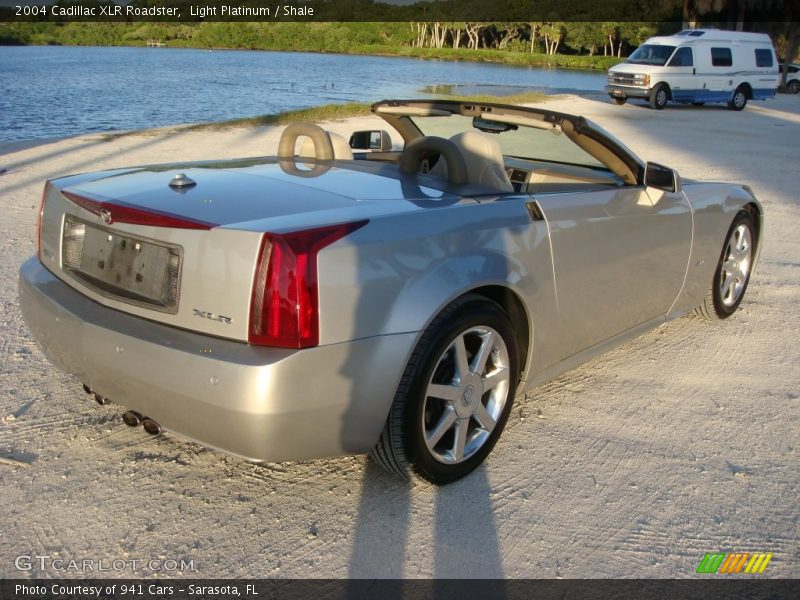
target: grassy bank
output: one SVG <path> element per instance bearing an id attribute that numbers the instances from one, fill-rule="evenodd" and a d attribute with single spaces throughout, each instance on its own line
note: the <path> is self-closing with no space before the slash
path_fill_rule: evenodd
<path id="1" fill-rule="evenodd" d="M 404 57 L 435 60 L 483 62 L 519 66 L 553 67 L 583 69 L 600 70 L 604 71 L 622 61 L 623 58 L 598 56 L 531 53 L 516 51 L 483 49 L 473 50 L 468 49 L 395 47 L 389 48 L 379 45 L 366 45 L 352 47 L 349 53 Z"/>

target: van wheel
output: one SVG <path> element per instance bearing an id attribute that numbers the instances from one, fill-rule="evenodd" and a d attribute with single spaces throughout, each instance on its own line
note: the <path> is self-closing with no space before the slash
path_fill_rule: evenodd
<path id="1" fill-rule="evenodd" d="M 735 91 L 732 98 L 728 103 L 729 109 L 736 111 L 740 111 L 744 109 L 747 103 L 747 95 L 743 87 L 739 86 Z"/>
<path id="2" fill-rule="evenodd" d="M 626 97 L 613 97 L 614 102 L 618 105 L 623 105 L 626 103 L 627 99 Z"/>
<path id="3" fill-rule="evenodd" d="M 667 103 L 669 94 L 667 86 L 660 82 L 651 92 L 649 102 L 651 108 L 658 110 L 663 109 Z"/>
<path id="4" fill-rule="evenodd" d="M 692 105 L 700 107 L 700 106 L 704 106 L 705 102 L 693 102 Z"/>

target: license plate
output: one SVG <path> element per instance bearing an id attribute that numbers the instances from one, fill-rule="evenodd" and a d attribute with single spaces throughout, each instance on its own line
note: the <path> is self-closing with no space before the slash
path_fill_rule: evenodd
<path id="1" fill-rule="evenodd" d="M 181 260 L 182 256 L 180 247 L 120 233 L 68 216 L 65 220 L 62 249 L 63 265 L 68 272 L 103 295 L 131 303 L 171 313 L 177 312 Z"/>

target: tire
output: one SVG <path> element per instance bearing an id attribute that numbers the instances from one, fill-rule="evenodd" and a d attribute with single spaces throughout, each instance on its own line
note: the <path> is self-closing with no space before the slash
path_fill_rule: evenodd
<path id="1" fill-rule="evenodd" d="M 744 109 L 747 103 L 747 94 L 745 89 L 743 86 L 739 86 L 734 92 L 730 102 L 728 102 L 728 108 L 735 111 L 740 111 Z"/>
<path id="2" fill-rule="evenodd" d="M 790 93 L 795 94 L 799 92 L 800 92 L 800 80 L 792 80 L 787 84 L 787 88 Z"/>
<path id="3" fill-rule="evenodd" d="M 389 471 L 407 478 L 413 474 L 437 485 L 447 484 L 467 475 L 482 463 L 500 437 L 513 404 L 519 373 L 517 344 L 512 325 L 500 306 L 478 295 L 468 294 L 449 305 L 437 316 L 422 335 L 406 367 L 381 436 L 370 455 L 374 461 Z M 460 355 L 465 366 L 466 374 L 457 367 Z M 488 380 L 494 381 L 490 389 L 483 390 Z"/>
<path id="4" fill-rule="evenodd" d="M 693 102 L 692 105 L 695 106 L 699 107 L 704 106 L 705 102 Z"/>
<path id="5" fill-rule="evenodd" d="M 757 233 L 753 216 L 749 211 L 742 210 L 735 217 L 728 231 L 711 286 L 702 304 L 694 310 L 695 314 L 709 320 L 726 319 L 738 309 L 744 297 L 751 275 L 755 250 L 757 246 Z"/>
<path id="6" fill-rule="evenodd" d="M 613 101 L 618 105 L 623 105 L 626 103 L 627 99 L 626 97 L 621 97 L 615 96 L 611 98 L 613 99 Z"/>
<path id="7" fill-rule="evenodd" d="M 669 97 L 669 88 L 663 83 L 659 83 L 652 89 L 649 100 L 650 107 L 657 110 L 663 109 L 667 104 Z"/>

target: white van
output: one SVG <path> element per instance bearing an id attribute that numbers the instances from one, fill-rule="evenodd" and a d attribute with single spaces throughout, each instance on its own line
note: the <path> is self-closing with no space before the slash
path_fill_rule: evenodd
<path id="1" fill-rule="evenodd" d="M 748 100 L 761 100 L 775 96 L 780 79 L 777 60 L 769 35 L 763 34 L 704 29 L 682 30 L 673 36 L 650 38 L 622 63 L 611 68 L 608 73 L 607 92 L 617 104 L 624 104 L 628 98 L 646 98 L 654 109 L 662 109 L 669 101 L 699 105 L 709 102 L 725 102 L 732 110 L 743 110 Z"/>

